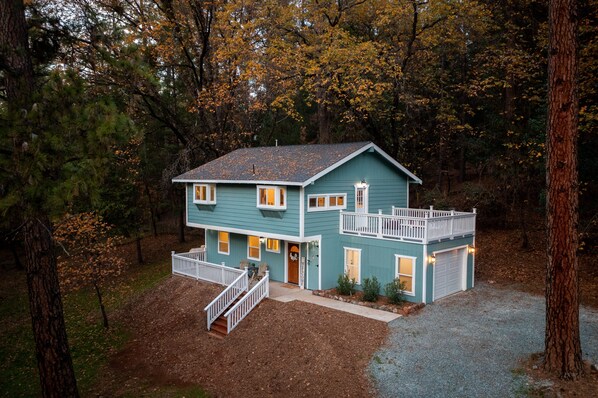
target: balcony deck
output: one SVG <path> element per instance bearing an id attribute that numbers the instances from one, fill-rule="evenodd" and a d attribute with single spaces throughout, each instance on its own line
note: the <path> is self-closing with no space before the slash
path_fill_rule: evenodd
<path id="1" fill-rule="evenodd" d="M 380 239 L 396 240 L 424 244 L 445 239 L 451 239 L 475 234 L 476 211 L 470 212 L 445 211 L 430 209 L 420 209 L 398 208 L 393 207 L 392 215 L 346 212 L 340 212 L 340 233 Z"/>

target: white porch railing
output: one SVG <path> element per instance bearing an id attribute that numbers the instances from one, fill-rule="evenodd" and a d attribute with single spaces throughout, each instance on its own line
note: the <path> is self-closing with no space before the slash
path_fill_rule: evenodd
<path id="1" fill-rule="evenodd" d="M 355 213 L 340 211 L 340 233 L 357 235 L 381 239 L 392 239 L 418 243 L 426 243 L 437 240 L 456 237 L 475 233 L 475 221 L 476 217 L 475 208 L 473 213 L 419 209 L 392 208 L 393 215 Z"/>
<path id="2" fill-rule="evenodd" d="M 189 276 L 194 278 L 216 283 L 227 286 L 234 282 L 244 271 L 238 269 L 211 263 L 198 259 L 200 258 L 205 259 L 205 252 L 185 253 L 180 253 L 176 254 L 173 250 L 172 255 L 172 272 L 178 274 Z"/>
<path id="3" fill-rule="evenodd" d="M 222 292 L 209 304 L 204 309 L 207 315 L 207 330 L 211 330 L 211 325 L 240 295 L 248 290 L 248 272 L 246 268 L 239 277 Z"/>
<path id="4" fill-rule="evenodd" d="M 269 296 L 269 273 L 267 270 L 265 276 L 239 301 L 229 310 L 224 315 L 227 320 L 227 333 L 231 332 L 251 310 L 265 298 Z"/>

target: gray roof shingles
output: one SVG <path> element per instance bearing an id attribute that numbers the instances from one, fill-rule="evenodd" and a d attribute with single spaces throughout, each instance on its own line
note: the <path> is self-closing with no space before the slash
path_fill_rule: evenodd
<path id="1" fill-rule="evenodd" d="M 369 142 L 358 142 L 354 143 L 280 146 L 247 148 L 238 149 L 179 176 L 172 181 L 228 181 L 232 182 L 255 181 L 274 181 L 292 183 L 303 183 L 324 170 L 371 143 Z"/>

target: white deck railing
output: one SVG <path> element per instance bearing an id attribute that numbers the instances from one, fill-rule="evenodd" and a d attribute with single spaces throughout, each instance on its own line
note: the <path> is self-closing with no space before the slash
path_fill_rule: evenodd
<path id="1" fill-rule="evenodd" d="M 265 298 L 269 296 L 269 273 L 267 270 L 265 276 L 240 300 L 229 310 L 224 314 L 227 319 L 227 333 L 230 333 L 251 310 Z"/>
<path id="2" fill-rule="evenodd" d="M 178 274 L 189 276 L 194 278 L 216 283 L 227 286 L 234 282 L 244 271 L 222 265 L 210 263 L 199 259 L 200 258 L 205 259 L 205 252 L 185 253 L 180 253 L 176 254 L 173 250 L 172 255 L 172 272 Z"/>
<path id="3" fill-rule="evenodd" d="M 240 295 L 248 290 L 248 271 L 245 269 L 242 274 L 237 277 L 238 278 L 222 292 L 209 304 L 204 309 L 207 315 L 207 330 L 211 330 L 211 325 Z"/>
<path id="4" fill-rule="evenodd" d="M 442 239 L 449 239 L 475 233 L 475 221 L 476 217 L 475 208 L 473 213 L 419 209 L 392 208 L 393 215 L 353 213 L 340 211 L 340 234 L 352 234 L 381 239 L 389 239 L 420 243 L 426 243 Z"/>

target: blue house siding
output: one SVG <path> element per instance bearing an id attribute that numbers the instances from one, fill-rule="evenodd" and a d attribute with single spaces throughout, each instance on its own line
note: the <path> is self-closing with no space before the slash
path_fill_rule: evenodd
<path id="1" fill-rule="evenodd" d="M 287 187 L 287 209 L 282 211 L 266 211 L 257 208 L 257 191 L 255 185 L 232 184 L 216 184 L 216 195 L 217 201 L 216 205 L 199 205 L 193 203 L 193 193 L 192 184 L 187 184 L 188 222 L 192 224 L 209 225 L 225 228 L 232 228 L 263 232 L 269 234 L 299 236 L 299 187 Z"/>
<path id="2" fill-rule="evenodd" d="M 393 281 L 396 276 L 395 271 L 396 263 L 396 259 L 395 255 L 407 256 L 416 258 L 415 271 L 415 296 L 405 295 L 406 301 L 422 302 L 423 282 L 423 246 L 418 244 L 366 238 L 354 236 L 342 235 L 341 237 L 338 251 L 340 255 L 336 261 L 336 270 L 331 270 L 330 272 L 336 271 L 335 280 L 335 284 L 338 277 L 344 270 L 344 247 L 350 248 L 361 249 L 361 283 L 366 278 L 376 276 L 382 287 L 381 294 L 384 294 L 384 286 Z"/>
<path id="3" fill-rule="evenodd" d="M 248 260 L 247 251 L 247 235 L 230 233 L 230 255 L 218 253 L 218 231 L 212 230 L 207 230 L 205 236 L 207 255 L 206 261 L 213 263 L 220 264 L 224 263 L 225 265 L 233 267 L 239 267 L 241 260 Z M 249 259 L 248 261 L 258 266 L 262 262 L 269 264 L 270 278 L 277 281 L 284 281 L 285 248 L 284 241 L 281 241 L 281 253 L 275 253 L 267 251 L 264 244 L 260 245 L 261 260 L 255 260 Z"/>

